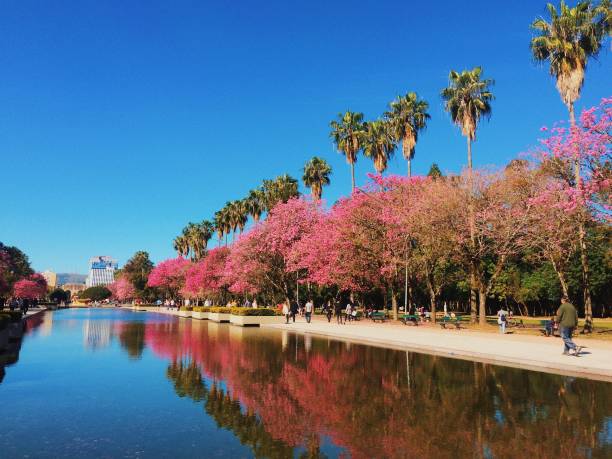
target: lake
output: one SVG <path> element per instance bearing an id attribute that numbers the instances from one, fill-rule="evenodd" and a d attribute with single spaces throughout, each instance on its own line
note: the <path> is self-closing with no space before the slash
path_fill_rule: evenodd
<path id="1" fill-rule="evenodd" d="M 45 313 L 31 320 L 19 350 L 0 357 L 0 406 L 3 414 L 0 432 L 0 458 L 25 457 L 161 457 L 378 458 L 525 457 L 612 458 L 612 383 L 576 378 L 312 337 L 275 330 L 242 327 L 118 309 L 72 309 Z"/>

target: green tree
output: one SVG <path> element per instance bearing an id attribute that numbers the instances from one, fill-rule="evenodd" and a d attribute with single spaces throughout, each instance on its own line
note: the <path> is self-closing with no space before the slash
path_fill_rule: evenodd
<path id="1" fill-rule="evenodd" d="M 387 168 L 388 159 L 390 159 L 395 149 L 396 145 L 391 125 L 388 121 L 382 120 L 376 120 L 371 122 L 367 122 L 365 126 L 365 131 L 363 135 L 363 149 L 364 155 L 372 160 L 377 173 L 382 174 Z"/>
<path id="2" fill-rule="evenodd" d="M 442 177 L 443 177 L 443 175 L 437 163 L 432 163 L 432 164 L 428 173 L 428 176 L 433 178 L 436 179 Z"/>
<path id="3" fill-rule="evenodd" d="M 29 276 L 34 273 L 30 265 L 29 259 L 26 254 L 16 247 L 12 246 L 7 246 L 0 242 L 0 297 L 8 294 L 12 289 L 13 285 L 16 281 Z"/>
<path id="4" fill-rule="evenodd" d="M 347 163 L 351 166 L 352 192 L 355 190 L 355 174 L 354 169 L 358 153 L 361 148 L 361 141 L 364 130 L 363 113 L 359 113 L 348 111 L 343 114 L 339 114 L 336 120 L 330 122 L 331 131 L 330 136 L 333 140 L 338 151 L 345 155 Z"/>
<path id="5" fill-rule="evenodd" d="M 419 133 L 425 129 L 430 116 L 427 112 L 429 106 L 426 101 L 418 98 L 417 94 L 412 91 L 403 96 L 398 96 L 390 105 L 390 110 L 385 115 L 390 123 L 390 128 L 396 142 L 402 141 L 402 152 L 404 157 L 407 161 L 408 173 L 409 178 L 411 175 L 411 162 L 414 157 L 416 145 Z"/>
<path id="6" fill-rule="evenodd" d="M 99 285 L 101 286 L 96 286 L 90 287 L 86 289 L 80 293 L 79 298 L 84 299 L 88 299 L 92 301 L 101 301 L 110 298 L 112 294 L 110 290 L 107 287 Z"/>
<path id="7" fill-rule="evenodd" d="M 322 187 L 330 184 L 331 166 L 323 159 L 315 156 L 304 166 L 302 179 L 306 187 L 310 188 L 312 195 L 315 200 L 320 200 L 322 195 Z"/>
<path id="8" fill-rule="evenodd" d="M 451 116 L 452 121 L 460 128 L 467 141 L 467 161 L 471 188 L 472 166 L 472 159 L 471 144 L 475 139 L 478 123 L 482 117 L 490 117 L 491 111 L 491 102 L 494 98 L 489 88 L 494 84 L 493 80 L 481 78 L 482 74 L 481 66 L 470 70 L 465 70 L 460 73 L 452 70 L 449 75 L 449 86 L 441 91 L 441 96 L 445 103 L 445 109 Z M 476 319 L 477 302 L 476 295 L 476 260 L 472 259 L 470 271 L 470 302 L 472 321 Z M 469 212 L 470 233 L 472 252 L 476 253 L 475 226 L 473 206 L 470 201 Z M 484 312 L 480 310 L 480 320 L 483 325 L 485 321 Z"/>
<path id="9" fill-rule="evenodd" d="M 120 270 L 118 275 L 126 277 L 128 281 L 132 284 L 135 290 L 135 297 L 143 299 L 152 300 L 157 296 L 156 289 L 147 286 L 148 277 L 154 266 L 153 262 L 150 260 L 148 252 L 144 251 L 137 251 L 126 263 L 122 269 Z"/>

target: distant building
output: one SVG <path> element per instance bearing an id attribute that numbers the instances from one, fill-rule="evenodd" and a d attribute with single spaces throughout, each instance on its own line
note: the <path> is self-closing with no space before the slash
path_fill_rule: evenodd
<path id="1" fill-rule="evenodd" d="M 69 273 L 57 273 L 57 283 L 60 287 L 66 284 L 81 284 L 85 285 L 87 275 L 83 274 Z"/>
<path id="2" fill-rule="evenodd" d="M 87 287 L 102 285 L 108 285 L 114 281 L 114 273 L 118 266 L 117 261 L 108 256 L 97 256 L 89 259 L 89 273 L 86 282 Z"/>
<path id="3" fill-rule="evenodd" d="M 66 283 L 61 286 L 62 289 L 66 291 L 70 291 L 71 295 L 75 295 L 77 293 L 84 291 L 87 287 L 85 283 Z"/>
<path id="4" fill-rule="evenodd" d="M 49 288 L 53 289 L 57 287 L 57 274 L 49 270 L 42 272 L 42 275 L 45 279 Z"/>

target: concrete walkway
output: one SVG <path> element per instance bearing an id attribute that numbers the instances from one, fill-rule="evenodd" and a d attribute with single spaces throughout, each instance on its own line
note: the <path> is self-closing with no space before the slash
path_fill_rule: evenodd
<path id="1" fill-rule="evenodd" d="M 429 325 L 415 327 L 388 323 L 382 324 L 364 320 L 343 325 L 336 324 L 334 318 L 329 325 L 325 319 L 316 318 L 311 324 L 307 324 L 303 318 L 297 318 L 296 323 L 267 325 L 263 327 L 330 337 L 341 340 L 379 346 L 439 355 L 447 357 L 481 361 L 489 363 L 552 373 L 575 376 L 612 382 L 612 343 L 604 341 L 584 340 L 587 346 L 578 357 L 562 355 L 563 344 L 560 338 L 550 338 L 512 334 L 505 335 L 467 330 L 445 330 Z M 580 346 L 581 341 L 579 336 L 573 339 Z"/>

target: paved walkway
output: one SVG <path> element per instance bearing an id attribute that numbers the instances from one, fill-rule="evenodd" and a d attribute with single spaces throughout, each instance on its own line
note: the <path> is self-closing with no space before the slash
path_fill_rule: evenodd
<path id="1" fill-rule="evenodd" d="M 444 330 L 429 326 L 407 326 L 395 324 L 383 324 L 364 321 L 342 325 L 336 324 L 333 318 L 331 324 L 317 317 L 311 324 L 307 324 L 304 319 L 298 318 L 296 323 L 267 325 L 265 327 L 332 337 L 338 339 L 386 347 L 405 349 L 448 357 L 482 361 L 502 365 L 560 374 L 571 375 L 612 382 L 612 343 L 604 341 L 590 340 L 586 341 L 587 346 L 578 357 L 562 355 L 563 344 L 560 338 L 550 338 L 512 334 L 505 335 L 467 330 Z M 580 337 L 575 337 L 575 343 L 581 344 Z"/>

